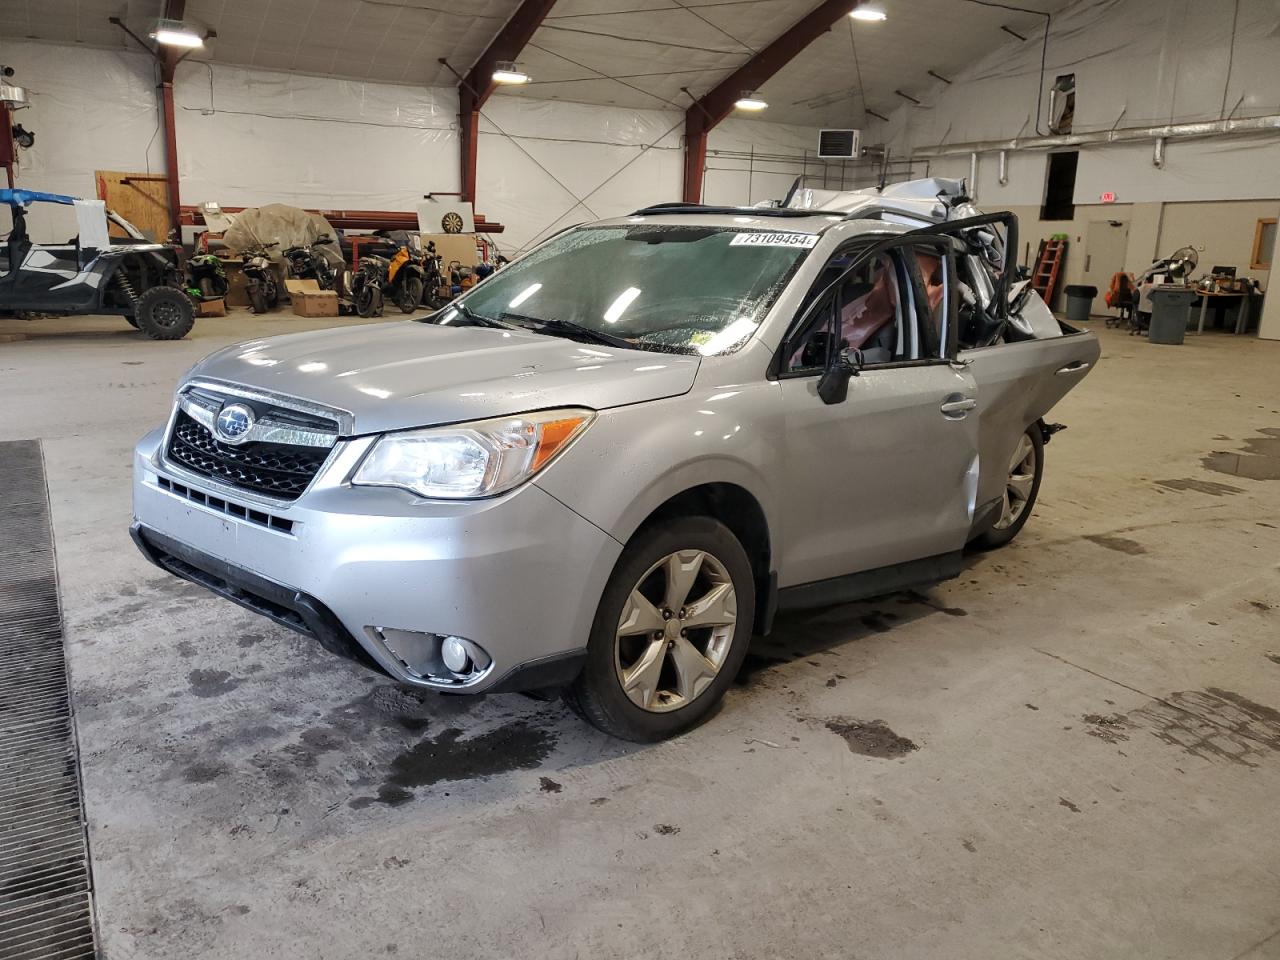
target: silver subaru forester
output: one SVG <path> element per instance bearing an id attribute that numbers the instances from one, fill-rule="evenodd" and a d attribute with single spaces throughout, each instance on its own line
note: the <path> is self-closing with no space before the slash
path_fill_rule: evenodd
<path id="1" fill-rule="evenodd" d="M 1011 214 L 979 215 L 955 181 L 930 181 L 853 194 L 794 197 L 769 209 L 665 205 L 559 233 L 425 320 L 339 328 L 242 343 L 208 356 L 181 381 L 169 422 L 140 440 L 135 457 L 133 540 L 152 562 L 407 684 L 455 694 L 561 688 L 582 716 L 620 738 L 654 741 L 690 728 L 708 713 L 739 671 L 752 633 L 767 633 L 776 610 L 871 596 L 957 575 L 966 546 L 1000 546 L 1022 529 L 1036 499 L 1050 427 L 1042 418 L 1100 355 L 1096 337 L 1058 322 L 1011 261 L 1019 247 Z"/>

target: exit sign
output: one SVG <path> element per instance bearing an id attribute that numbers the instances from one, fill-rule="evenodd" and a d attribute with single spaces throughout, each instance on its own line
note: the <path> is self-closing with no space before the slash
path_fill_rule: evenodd
<path id="1" fill-rule="evenodd" d="M 1103 193 L 1102 193 L 1100 198 L 1102 203 L 1115 203 L 1117 198 L 1115 192 L 1108 191 Z"/>

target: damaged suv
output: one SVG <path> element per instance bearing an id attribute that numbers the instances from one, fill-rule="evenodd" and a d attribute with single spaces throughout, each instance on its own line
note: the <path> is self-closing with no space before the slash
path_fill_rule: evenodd
<path id="1" fill-rule="evenodd" d="M 341 328 L 242 343 L 209 356 L 183 378 L 169 422 L 141 439 L 135 455 L 133 538 L 152 562 L 409 685 L 455 694 L 561 688 L 583 717 L 620 738 L 654 741 L 690 728 L 707 714 L 738 673 L 752 633 L 768 633 L 775 611 L 860 598 L 956 576 L 966 545 L 1000 546 L 1019 533 L 1036 501 L 1050 429 L 1041 419 L 1098 359 L 1096 337 L 1058 322 L 1025 282 L 1015 283 L 1016 220 L 1009 214 L 979 215 L 964 198 L 962 181 L 927 181 L 856 194 L 791 196 L 791 205 L 767 209 L 664 205 L 559 233 L 426 320 Z"/>

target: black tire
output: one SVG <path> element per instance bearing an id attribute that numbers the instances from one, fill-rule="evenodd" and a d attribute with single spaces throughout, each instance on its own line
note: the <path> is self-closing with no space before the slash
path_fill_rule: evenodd
<path id="1" fill-rule="evenodd" d="M 382 301 L 381 289 L 371 284 L 364 284 L 356 294 L 354 301 L 358 315 L 363 318 L 367 318 L 379 315 L 381 311 Z"/>
<path id="2" fill-rule="evenodd" d="M 414 276 L 407 277 L 401 286 L 397 300 L 397 304 L 402 312 L 406 314 L 412 313 L 416 309 L 422 298 L 423 284 L 421 278 Z"/>
<path id="3" fill-rule="evenodd" d="M 272 310 L 279 305 L 280 297 L 280 293 L 279 286 L 273 281 L 269 281 L 266 285 L 265 293 L 267 308 Z"/>
<path id="4" fill-rule="evenodd" d="M 251 281 L 247 284 L 246 289 L 250 302 L 251 311 L 255 314 L 261 314 L 267 311 L 267 301 L 265 293 L 260 282 L 256 281 Z"/>
<path id="5" fill-rule="evenodd" d="M 1034 458 L 1033 477 L 1029 492 L 1020 511 L 1012 523 L 1003 527 L 992 526 L 970 542 L 972 546 L 980 550 L 988 550 L 1004 546 L 1015 538 L 1028 521 L 1036 502 L 1044 471 L 1044 441 L 1042 432 L 1038 423 L 1032 425 L 1024 435 L 1030 440 Z M 1011 476 L 1013 472 L 1011 464 L 1010 471 Z M 996 523 L 1001 522 L 998 516 Z"/>
<path id="6" fill-rule="evenodd" d="M 696 726 L 713 711 L 741 668 L 752 633 L 755 604 L 755 590 L 750 561 L 740 542 L 724 525 L 709 517 L 684 517 L 643 530 L 627 544 L 601 597 L 588 642 L 588 657 L 582 672 L 565 694 L 566 701 L 575 712 L 601 730 L 619 738 L 639 742 L 654 742 L 675 736 Z M 727 573 L 736 597 L 736 616 L 727 652 L 713 680 L 685 705 L 665 712 L 651 712 L 632 702 L 624 690 L 617 669 L 615 647 L 619 622 L 627 599 L 657 562 L 677 551 L 696 550 L 710 554 Z"/>
<path id="7" fill-rule="evenodd" d="M 139 329 L 137 318 L 131 315 L 126 315 L 125 320 L 135 329 Z"/>
<path id="8" fill-rule="evenodd" d="M 150 338 L 156 340 L 174 340 L 184 338 L 194 325 L 194 309 L 190 298 L 183 290 L 166 286 L 157 286 L 144 291 L 137 301 L 134 315 L 139 329 Z"/>

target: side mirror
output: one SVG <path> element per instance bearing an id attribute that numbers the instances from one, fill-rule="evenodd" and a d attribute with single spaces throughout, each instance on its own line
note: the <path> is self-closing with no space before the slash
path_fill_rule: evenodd
<path id="1" fill-rule="evenodd" d="M 817 390 L 819 396 L 825 404 L 832 405 L 844 402 L 847 398 L 849 382 L 852 377 L 859 375 L 859 368 L 861 361 L 860 353 L 856 351 L 852 360 L 848 350 L 841 350 L 823 374 L 818 383 Z"/>

